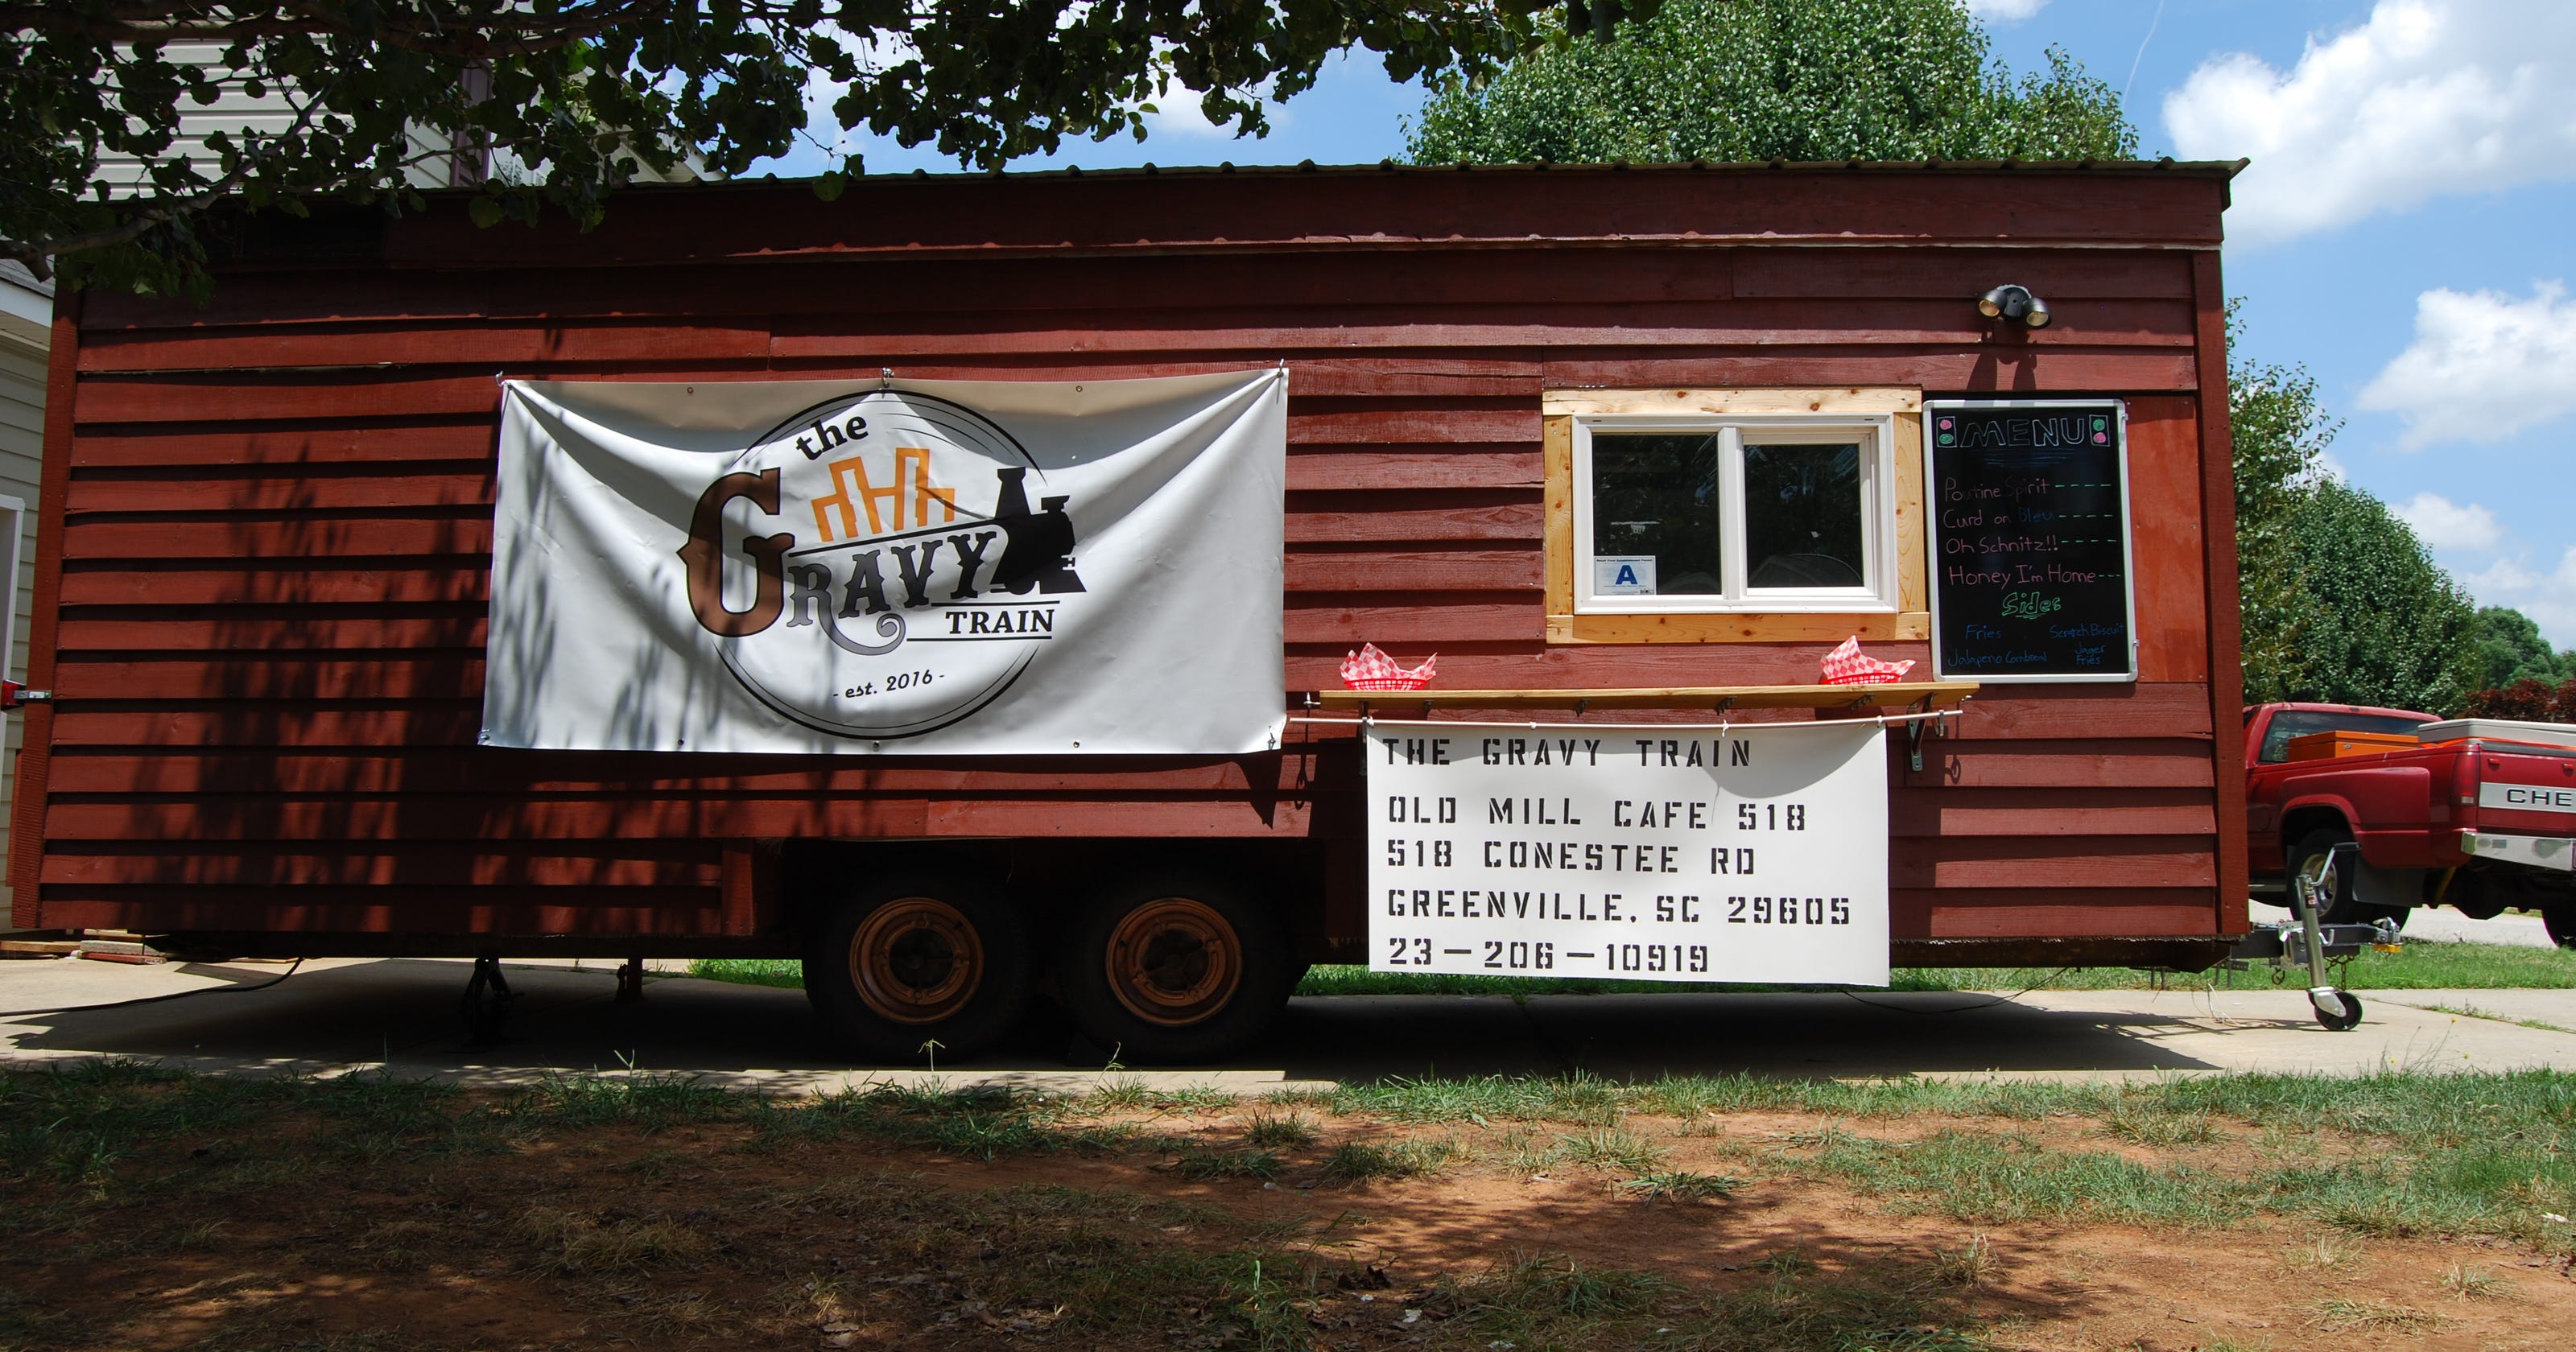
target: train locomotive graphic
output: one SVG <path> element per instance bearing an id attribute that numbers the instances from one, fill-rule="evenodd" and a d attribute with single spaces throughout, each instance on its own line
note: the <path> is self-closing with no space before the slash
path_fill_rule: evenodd
<path id="1" fill-rule="evenodd" d="M 699 496 L 684 546 L 690 609 L 744 689 L 769 709 L 805 727 L 840 737 L 884 741 L 918 736 L 969 719 L 1021 679 L 1086 590 L 1076 569 L 1069 496 L 1047 494 L 1043 470 L 1021 444 L 995 422 L 959 404 L 915 391 L 883 389 L 810 408 L 752 441 Z"/>

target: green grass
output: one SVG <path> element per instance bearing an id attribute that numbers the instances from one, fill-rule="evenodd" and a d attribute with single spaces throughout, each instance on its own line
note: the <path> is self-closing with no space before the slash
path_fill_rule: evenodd
<path id="1" fill-rule="evenodd" d="M 2424 942 L 2407 944 L 2399 955 L 2365 952 L 2350 963 L 2344 984 L 2356 990 L 2387 989 L 2576 988 L 2576 951 L 2469 943 Z"/>
<path id="2" fill-rule="evenodd" d="M 156 1243 L 102 1233 L 185 1201 L 207 1214 L 252 1215 L 290 1188 L 298 1199 L 385 1190 L 433 1202 L 457 1180 L 539 1153 L 571 1170 L 603 1139 L 635 1144 L 596 1166 L 603 1179 L 496 1205 L 487 1230 L 532 1273 L 652 1287 L 656 1274 L 734 1264 L 741 1229 L 712 1207 L 835 1217 L 858 1254 L 920 1261 L 967 1284 L 995 1312 L 1063 1310 L 1067 1334 L 1188 1310 L 1186 1334 L 1222 1346 L 1307 1347 L 1310 1313 L 1392 1318 L 1394 1301 L 1361 1310 L 1302 1236 L 1228 1232 L 1223 1217 L 1058 1188 L 976 1194 L 928 1188 L 893 1172 L 775 1185 L 680 1184 L 751 1155 L 816 1161 L 815 1147 L 853 1145 L 840 1159 L 880 1158 L 885 1144 L 975 1159 L 1081 1153 L 1160 1167 L 1201 1186 L 1249 1189 L 1317 1167 L 1328 1187 L 1514 1165 L 1519 1156 L 1586 1169 L 1626 1205 L 1713 1200 L 1769 1180 L 1811 1178 L 1849 1189 L 1891 1211 L 1973 1226 L 2110 1223 L 2229 1231 L 2279 1220 L 2348 1235 L 2503 1241 L 2557 1261 L 2576 1254 L 2576 1226 L 2546 1218 L 2576 1212 L 2576 1074 L 2225 1075 L 2128 1085 L 1675 1077 L 1630 1084 L 1589 1076 L 1404 1080 L 1277 1096 L 1223 1139 L 1127 1115 L 1208 1113 L 1199 1100 L 1041 1096 L 1001 1088 L 885 1087 L 798 1099 L 769 1099 L 671 1075 L 564 1075 L 495 1097 L 375 1076 L 333 1081 L 225 1079 L 111 1061 L 0 1077 L 0 1239 L 63 1263 L 222 1248 L 235 1241 L 221 1225 L 168 1226 Z M 1726 1291 L 1680 1291 L 1650 1276 L 1497 1252 L 1492 1266 L 1425 1275 L 1423 1336 L 1431 1348 L 1620 1346 L 1724 1349 L 1967 1348 L 1974 1328 L 1926 1292 L 1974 1290 L 1992 1263 L 1974 1243 L 1924 1269 L 1834 1276 L 1788 1251 Z M 1720 1139 L 1726 1174 L 1685 1173 L 1667 1162 L 1683 1138 L 1742 1111 L 1805 1114 L 1808 1130 Z M 392 1273 L 456 1226 L 446 1212 L 382 1229 L 364 1260 Z M 0 1298 L 0 1346 L 52 1336 L 36 1310 Z M 2351 1328 L 2396 1327 L 2421 1312 L 2354 1305 L 2315 1313 Z M 2493 1274 L 2461 1268 L 2449 1284 L 2461 1300 L 2496 1296 Z M 803 1291 L 873 1291 L 873 1274 L 817 1274 Z M 2113 1141 L 2152 1146 L 2151 1159 L 2113 1149 Z M 697 1128 L 728 1123 L 716 1147 Z M 1208 1233 L 1184 1247 L 1165 1233 Z"/>
<path id="3" fill-rule="evenodd" d="M 1602 1124 L 1624 1112 L 1693 1118 L 1744 1111 L 1801 1112 L 1844 1118 L 1889 1120 L 1928 1115 L 2034 1121 L 2056 1114 L 2119 1123 L 2133 1138 L 2163 1129 L 2151 1123 L 2170 1119 L 2176 1135 L 2194 1135 L 2203 1120 L 2291 1131 L 2335 1130 L 2445 1148 L 2477 1141 L 2555 1141 L 2576 1154 L 2576 1072 L 2530 1071 L 2355 1076 L 2228 1074 L 2137 1084 L 1921 1079 L 1858 1081 L 1776 1079 L 1750 1075 L 1670 1076 L 1631 1085 L 1593 1075 L 1403 1078 L 1274 1096 L 1278 1103 L 1385 1121 L 1428 1123 L 1512 1121 Z"/>
<path id="4" fill-rule="evenodd" d="M 1247 1145 L 1266 1148 L 1303 1148 L 1315 1144 L 1320 1134 L 1314 1122 L 1301 1113 L 1290 1112 L 1282 1114 L 1256 1113 L 1245 1125 L 1242 1133 Z"/>
<path id="5" fill-rule="evenodd" d="M 2258 1211 L 2270 1191 L 2258 1180 L 2215 1175 L 2180 1165 L 2149 1166 L 2110 1152 L 2051 1150 L 2017 1133 L 1948 1130 L 1920 1140 L 1883 1141 L 1831 1129 L 1790 1145 L 1781 1160 L 1808 1173 L 1835 1178 L 1867 1195 L 1903 1199 L 1913 1208 L 1974 1224 L 2117 1222 L 2210 1227 L 2240 1223 Z"/>
<path id="6" fill-rule="evenodd" d="M 704 958 L 691 960 L 690 976 L 739 984 L 802 989 L 802 962 L 794 959 L 752 959 Z"/>
<path id="7" fill-rule="evenodd" d="M 918 1319 L 970 1299 L 1005 1323 L 1042 1316 L 1068 1342 L 1144 1328 L 1220 1347 L 1312 1348 L 1335 1340 L 1316 1330 L 1345 1317 L 1393 1324 L 1401 1301 L 1358 1302 L 1303 1234 L 1267 1234 L 1182 1204 L 1059 1187 L 948 1191 L 870 1166 L 806 1181 L 678 1184 L 669 1171 L 721 1173 L 740 1151 L 847 1140 L 927 1147 L 969 1156 L 1092 1150 L 1159 1162 L 1188 1180 L 1241 1188 L 1293 1172 L 1282 1154 L 1321 1149 L 1322 1128 L 1299 1112 L 1389 1119 L 1524 1120 L 1564 1125 L 1519 1130 L 1564 1163 L 1590 1167 L 1631 1204 L 1710 1202 L 1746 1185 L 1739 1176 L 1672 1171 L 1655 1160 L 1672 1118 L 1754 1108 L 1809 1112 L 1854 1125 L 1936 1115 L 1955 1120 L 1910 1145 L 1828 1127 L 1743 1154 L 1742 1176 L 1828 1178 L 1903 1211 L 1979 1224 L 2100 1221 L 2222 1228 L 2273 1215 L 2369 1234 L 2502 1236 L 2565 1252 L 2576 1232 L 2528 1227 L 2575 1192 L 2576 1075 L 2213 1078 L 2139 1086 L 1776 1083 L 1740 1077 L 1621 1084 L 1590 1077 L 1399 1082 L 1274 1103 L 1225 1142 L 1167 1136 L 1110 1120 L 1092 1100 L 925 1086 L 775 1101 L 659 1075 L 563 1076 L 497 1097 L 399 1081 L 224 1080 L 104 1063 L 55 1073 L 0 1076 L 0 1158 L 20 1247 L 63 1254 L 60 1236 L 126 1213 L 140 1227 L 156 1207 L 270 1156 L 294 1166 L 269 1184 L 305 1198 L 401 1180 L 403 1197 L 492 1164 L 440 1162 L 440 1152 L 541 1141 L 570 1169 L 602 1138 L 648 1142 L 644 1153 L 605 1157 L 621 1187 L 572 1186 L 496 1206 L 482 1240 L 571 1299 L 636 1300 L 600 1316 L 714 1319 L 708 1341 L 774 1342 L 810 1329 L 772 1327 L 751 1307 L 695 1312 L 678 1288 L 781 1282 L 779 1298 L 804 1308 L 956 1286 Z M 1982 1286 L 1992 1258 L 1976 1239 L 1923 1265 L 1835 1273 L 1783 1251 L 1722 1288 L 1686 1289 L 1652 1274 L 1500 1251 L 1491 1264 L 1420 1273 L 1418 1333 L 1428 1352 L 1589 1347 L 1742 1349 L 1976 1348 L 1979 1326 L 1945 1294 Z M 2033 1123 L 2067 1113 L 2096 1122 L 2101 1136 L 2184 1149 L 2222 1138 L 2281 1142 L 2260 1162 L 2219 1171 L 2184 1159 L 2157 1164 L 2035 1138 Z M 1336 1183 L 1417 1176 L 1460 1164 L 1450 1138 L 1344 1142 L 1324 1168 Z M 351 1252 L 390 1282 L 456 1227 L 396 1209 Z M 812 1224 L 770 1232 L 729 1222 L 723 1205 L 760 1215 L 825 1216 L 851 1268 L 805 1266 Z M 2404 1332 L 2428 1317 L 2408 1307 L 2326 1302 L 2310 1308 L 2318 1327 Z M 63 1334 L 38 1308 L 0 1296 L 0 1339 L 45 1345 Z M 708 1123 L 739 1124 L 738 1146 L 681 1146 L 667 1132 Z M 2460 1300 L 2500 1298 L 2493 1274 L 2464 1267 L 2446 1281 Z M 167 1236 L 163 1248 L 220 1251 L 229 1233 L 199 1224 Z M 314 1135 L 390 1144 L 369 1159 L 316 1144 Z M 1205 1111 L 1206 1104 L 1146 1100 L 1117 1111 Z M 101 1257 L 159 1252 L 81 1237 Z M 672 1188 L 701 1195 L 667 1209 L 651 1195 Z M 909 1268 L 928 1284 L 892 1285 Z"/>
<path id="8" fill-rule="evenodd" d="M 1590 1130 L 1558 1137 L 1550 1152 L 1558 1160 L 1633 1176 L 1649 1171 L 1660 1159 L 1663 1150 L 1632 1131 L 1619 1127 L 1597 1127 Z"/>
<path id="9" fill-rule="evenodd" d="M 1200 1181 L 1241 1178 L 1276 1179 L 1283 1168 L 1282 1161 L 1269 1151 L 1260 1149 L 1234 1149 L 1197 1142 L 1183 1142 L 1176 1148 L 1173 1168 L 1184 1177 Z"/>
<path id="10" fill-rule="evenodd" d="M 1724 1176 L 1677 1170 L 1651 1172 L 1622 1182 L 1618 1186 L 1622 1193 L 1651 1200 L 1687 1201 L 1712 1200 L 1729 1196 L 1743 1186 L 1743 1180 L 1731 1175 Z"/>
<path id="11" fill-rule="evenodd" d="M 2328 1333 L 2385 1332 L 2413 1334 L 2443 1323 L 2440 1316 L 2406 1306 L 2330 1297 L 2310 1304 L 2311 1315 L 2307 1322 L 2309 1326 Z"/>
<path id="12" fill-rule="evenodd" d="M 1446 1137 L 1435 1139 L 1408 1138 L 1385 1145 L 1353 1141 L 1335 1147 L 1323 1162 L 1324 1177 L 1337 1182 L 1355 1182 L 1373 1179 L 1403 1179 L 1437 1174 L 1465 1153 L 1457 1142 Z"/>
<path id="13" fill-rule="evenodd" d="M 2409 943 L 2400 954 L 2366 952 L 2342 966 L 2338 982 L 2352 990 L 2503 988 L 2576 989 L 2576 951 L 2468 943 Z M 1594 978 L 1544 978 L 1380 972 L 1354 965 L 1318 965 L 1310 969 L 1295 993 L 1301 996 L 1402 995 L 1495 995 L 1506 996 L 1750 992 L 1833 988 L 1619 981 Z M 2273 984 L 2270 970 L 2176 974 L 2107 967 L 2049 968 L 1943 968 L 1895 968 L 1888 989 L 1900 992 L 2266 988 Z M 692 976 L 745 984 L 801 989 L 801 963 L 778 959 L 700 959 L 691 964 Z M 2302 972 L 2291 972 L 2289 984 L 2304 984 Z"/>
<path id="14" fill-rule="evenodd" d="M 2213 1229 L 2235 1228 L 2259 1216 L 2299 1218 L 2358 1234 L 2399 1238 L 2492 1236 L 2564 1253 L 2576 1230 L 2543 1215 L 2554 1200 L 2576 1195 L 2576 1162 L 2562 1157 L 2576 1138 L 2559 1086 L 2535 1116 L 2508 1118 L 2498 1104 L 2466 1104 L 2478 1090 L 2458 1084 L 2444 1109 L 2423 1099 L 2345 1103 L 2327 1116 L 2362 1140 L 2337 1158 L 2315 1159 L 2303 1148 L 2271 1149 L 2256 1167 L 2221 1169 L 2185 1158 L 2147 1164 L 2109 1151 L 2051 1148 L 2020 1132 L 1951 1128 L 1918 1139 L 1884 1140 L 1832 1128 L 1787 1142 L 1769 1160 L 1777 1167 L 1839 1182 L 1896 1207 L 1977 1225 L 2119 1223 Z M 2483 1116 L 2489 1130 L 2468 1130 Z"/>
<path id="15" fill-rule="evenodd" d="M 1413 1259 L 1410 1290 L 1363 1302 L 1339 1229 L 1349 1219 L 1245 1218 L 1185 1201 L 1066 1186 L 935 1187 L 867 1143 L 915 1144 L 972 1155 L 1095 1149 L 1163 1159 L 1185 1180 L 1252 1188 L 1283 1168 L 1269 1151 L 1104 1125 L 1091 1104 L 990 1090 L 884 1089 L 782 1102 L 661 1075 L 563 1076 L 497 1097 L 396 1080 L 220 1079 L 119 1062 L 49 1072 L 0 1073 L 0 1230 L 21 1265 L 0 1288 L 0 1346 L 125 1346 L 200 1288 L 159 1275 L 76 1321 L 14 1290 L 41 1278 L 76 1283 L 92 1263 L 212 1254 L 237 1283 L 257 1272 L 359 1268 L 380 1291 L 417 1290 L 429 1268 L 486 1266 L 536 1284 L 521 1290 L 570 1321 L 614 1322 L 646 1345 L 812 1346 L 818 1324 L 885 1323 L 904 1346 L 1018 1335 L 1082 1346 L 1107 1338 L 1196 1347 L 1311 1352 L 1345 1344 L 1323 1330 L 1365 1328 L 1368 1346 L 1421 1343 L 1426 1352 L 1603 1347 L 1789 1352 L 1978 1347 L 1974 1314 L 1921 1289 L 1900 1266 L 1858 1279 L 1783 1268 L 1747 1291 L 1689 1289 L 1657 1274 L 1508 1251 L 1455 1264 Z M 314 1297 L 289 1293 L 255 1303 L 215 1301 L 188 1316 L 206 1346 L 339 1348 L 416 1346 L 392 1331 L 308 1329 Z M 1446 1139 L 1393 1143 L 1351 1174 L 1380 1178 L 1432 1172 L 1455 1150 Z M 307 1233 L 258 1241 L 256 1258 L 239 1257 L 232 1217 L 285 1209 Z M 1653 1178 L 1655 1196 L 1712 1197 L 1732 1182 L 1676 1173 Z M 407 1146 L 364 1161 L 320 1143 L 353 1130 Z M 262 1196 L 232 1199 L 224 1180 L 241 1164 L 268 1164 Z M 1637 1151 L 1598 1129 L 1583 1149 L 1607 1163 Z M 805 1152 L 784 1176 L 756 1158 L 787 1145 Z M 492 1150 L 484 1161 L 443 1158 L 457 1140 Z M 838 1138 L 861 1149 L 818 1154 Z"/>
<path id="16" fill-rule="evenodd" d="M 880 1087 L 786 1101 L 727 1090 L 675 1075 L 563 1075 L 498 1098 L 473 1099 L 452 1088 L 372 1077 L 328 1081 L 226 1079 L 106 1062 L 0 1077 L 0 1178 L 77 1189 L 150 1187 L 154 1171 L 135 1172 L 175 1140 L 196 1143 L 173 1177 L 222 1192 L 237 1174 L 263 1186 L 278 1180 L 258 1170 L 281 1121 L 300 1116 L 312 1132 L 297 1154 L 358 1175 L 381 1163 L 500 1151 L 536 1138 L 574 1140 L 613 1126 L 650 1136 L 681 1126 L 727 1121 L 750 1129 L 739 1148 L 755 1152 L 839 1140 L 875 1141 L 979 1159 L 1067 1152 L 1165 1159 L 1190 1178 L 1269 1178 L 1286 1168 L 1280 1152 L 1313 1149 L 1322 1132 L 1298 1112 L 1391 1124 L 1533 1124 L 1508 1131 L 1550 1161 L 1635 1180 L 1661 1170 L 1667 1135 L 1736 1111 L 1795 1112 L 1853 1124 L 1945 1118 L 1944 1130 L 1901 1142 L 1836 1127 L 1784 1143 L 1762 1160 L 1791 1173 L 1831 1177 L 1904 1206 L 1978 1223 L 2081 1218 L 2212 1226 L 2263 1214 L 2309 1217 L 2359 1234 L 2498 1235 L 2533 1242 L 2576 1242 L 2576 1227 L 2543 1219 L 2576 1211 L 2576 1074 L 2221 1075 L 2130 1086 L 2023 1082 L 1769 1080 L 1751 1076 L 1671 1077 L 1630 1085 L 1587 1075 L 1400 1080 L 1273 1096 L 1249 1137 L 1222 1143 L 1109 1116 L 1091 1098 L 1024 1094 L 1005 1088 Z M 1329 1178 L 1422 1176 L 1470 1157 L 1469 1143 L 1447 1136 L 1344 1142 L 1322 1163 Z M 2191 1158 L 2196 1148 L 2235 1138 L 2255 1142 L 2262 1164 L 2214 1173 Z M 2029 1132 L 2048 1118 L 2081 1118 L 2101 1148 L 2041 1143 Z M 2114 1152 L 2114 1139 L 2179 1153 L 2150 1164 Z M 1153 1111 L 1207 1112 L 1209 1104 L 1173 1102 Z M 2308 1149 L 2309 1138 L 2347 1143 L 2336 1151 Z M 41 1224 L 19 1216 L 1 1230 Z"/>

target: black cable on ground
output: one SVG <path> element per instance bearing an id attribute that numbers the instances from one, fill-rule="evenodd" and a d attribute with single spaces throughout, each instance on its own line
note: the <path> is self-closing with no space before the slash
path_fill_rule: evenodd
<path id="1" fill-rule="evenodd" d="M 248 993 L 271 988 L 295 974 L 305 959 L 299 957 L 282 973 L 273 979 L 254 986 L 217 986 L 98 1004 L 5 1011 L 0 1011 L 0 1018 L 96 1011 L 139 1006 L 197 996 L 228 993 Z"/>

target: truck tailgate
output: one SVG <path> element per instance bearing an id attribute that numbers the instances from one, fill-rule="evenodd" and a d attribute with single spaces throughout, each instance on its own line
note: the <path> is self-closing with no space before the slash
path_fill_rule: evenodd
<path id="1" fill-rule="evenodd" d="M 2576 750 L 2551 747 L 2471 743 L 2476 778 L 2475 813 L 2464 813 L 2482 830 L 2553 836 L 2576 836 Z"/>

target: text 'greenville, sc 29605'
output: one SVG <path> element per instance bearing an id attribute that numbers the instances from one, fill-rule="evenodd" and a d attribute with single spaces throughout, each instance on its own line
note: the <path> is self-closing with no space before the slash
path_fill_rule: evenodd
<path id="1" fill-rule="evenodd" d="M 1370 722 L 1364 727 L 1370 855 L 1370 966 L 1376 970 L 1645 980 L 1885 984 L 1888 948 L 1887 797 L 1883 732 L 1875 722 L 1733 726 L 1564 726 Z"/>

